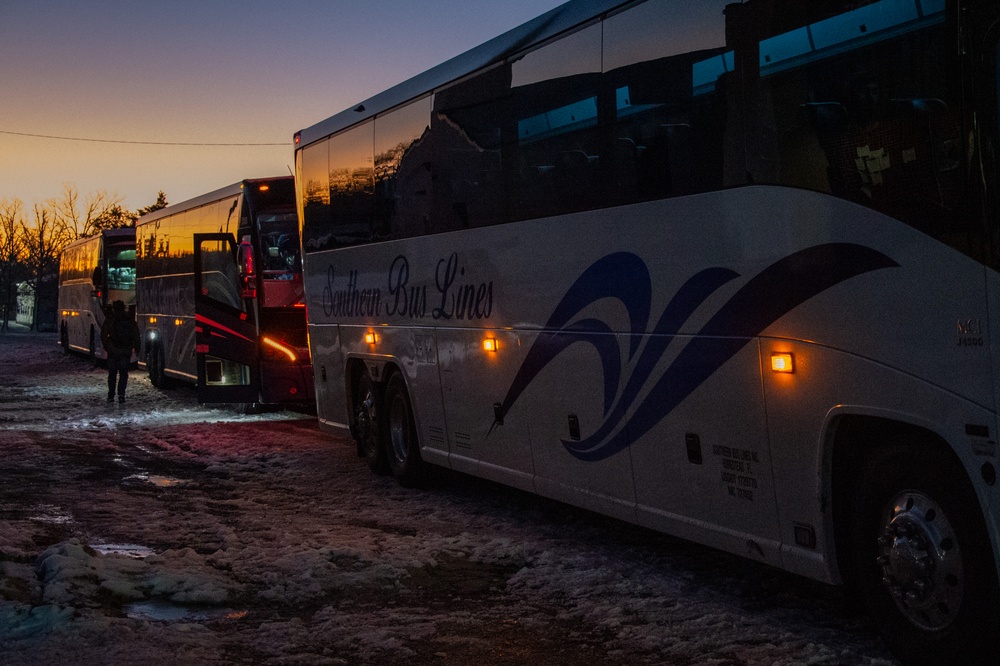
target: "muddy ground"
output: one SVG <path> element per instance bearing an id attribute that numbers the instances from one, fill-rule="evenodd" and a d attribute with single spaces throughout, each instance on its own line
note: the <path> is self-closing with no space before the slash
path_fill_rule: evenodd
<path id="1" fill-rule="evenodd" d="M 199 406 L 190 387 L 159 390 L 135 372 L 125 406 L 105 404 L 104 370 L 61 352 L 52 334 L 6 333 L 0 341 L 0 664 L 70 663 L 329 664 L 720 664 L 894 664 L 866 618 L 848 611 L 839 591 L 776 570 L 480 480 L 445 473 L 427 489 L 409 491 L 367 471 L 350 442 L 319 431 L 314 416 L 289 411 L 250 416 Z"/>

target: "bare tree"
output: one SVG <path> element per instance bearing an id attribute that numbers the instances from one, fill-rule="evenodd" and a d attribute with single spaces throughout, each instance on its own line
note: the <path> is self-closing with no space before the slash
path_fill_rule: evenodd
<path id="1" fill-rule="evenodd" d="M 20 224 L 25 246 L 25 253 L 30 282 L 34 290 L 36 319 L 38 314 L 39 298 L 45 279 L 57 279 L 60 254 L 67 244 L 73 240 L 75 235 L 74 229 L 68 225 L 66 219 L 57 214 L 58 201 L 50 201 L 40 206 L 37 202 L 34 206 L 34 222 L 29 226 L 23 219 Z"/>
<path id="2" fill-rule="evenodd" d="M 91 236 L 106 228 L 114 228 L 118 226 L 127 226 L 135 221 L 131 213 L 121 207 L 123 197 L 100 190 L 90 194 L 81 203 L 79 193 L 74 185 L 65 184 L 63 193 L 60 198 L 48 202 L 47 207 L 57 223 L 69 229 L 74 239 Z"/>
<path id="3" fill-rule="evenodd" d="M 16 297 L 15 286 L 23 269 L 23 253 L 24 247 L 21 229 L 23 225 L 23 203 L 18 199 L 8 200 L 3 198 L 0 202 L 0 293 L 2 297 L 0 304 L 0 330 L 8 331 L 8 320 Z"/>

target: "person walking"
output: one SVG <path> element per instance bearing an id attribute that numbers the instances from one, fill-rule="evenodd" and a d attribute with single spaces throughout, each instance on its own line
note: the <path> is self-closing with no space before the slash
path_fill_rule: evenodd
<path id="1" fill-rule="evenodd" d="M 108 391 L 107 402 L 114 402 L 117 387 L 118 403 L 124 403 L 130 363 L 133 349 L 138 351 L 140 344 L 138 327 L 133 317 L 126 309 L 122 300 L 113 301 L 111 312 L 102 325 L 101 334 L 102 343 L 107 353 L 108 383 Z"/>

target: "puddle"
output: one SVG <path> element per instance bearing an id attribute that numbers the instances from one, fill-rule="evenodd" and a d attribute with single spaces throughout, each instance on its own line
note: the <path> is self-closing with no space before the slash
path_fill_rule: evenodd
<path id="1" fill-rule="evenodd" d="M 92 549 L 104 555 L 117 555 L 137 559 L 143 559 L 155 553 L 151 548 L 134 544 L 98 544 L 90 544 Z"/>
<path id="2" fill-rule="evenodd" d="M 179 479 L 172 477 L 153 475 L 142 473 L 127 476 L 121 481 L 124 483 L 148 483 L 163 488 L 179 486 L 187 484 L 188 480 Z"/>
<path id="3" fill-rule="evenodd" d="M 249 612 L 244 610 L 192 607 L 175 604 L 163 601 L 144 601 L 125 605 L 123 609 L 127 618 L 166 622 L 184 621 L 229 620 L 237 620 L 246 617 Z"/>

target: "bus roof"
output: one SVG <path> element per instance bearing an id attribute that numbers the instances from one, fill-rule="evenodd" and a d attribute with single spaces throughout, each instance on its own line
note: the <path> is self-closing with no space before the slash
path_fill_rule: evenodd
<path id="1" fill-rule="evenodd" d="M 135 239 L 135 228 L 130 226 L 102 230 L 101 232 L 88 236 L 79 238 L 67 244 L 63 250 L 91 243 L 97 243 L 103 238 L 113 241 L 121 239 Z"/>
<path id="2" fill-rule="evenodd" d="M 268 181 L 292 180 L 292 176 L 277 176 L 272 178 L 247 179 L 184 201 L 177 203 L 147 214 L 139 218 L 136 222 L 137 227 L 177 212 L 202 206 L 240 193 L 246 184 Z"/>
<path id="3" fill-rule="evenodd" d="M 487 66 L 501 62 L 513 54 L 541 43 L 561 33 L 586 23 L 620 6 L 627 4 L 629 0 L 572 0 L 468 51 L 403 82 L 327 119 L 298 132 L 298 147 L 302 147 L 420 96 Z"/>

